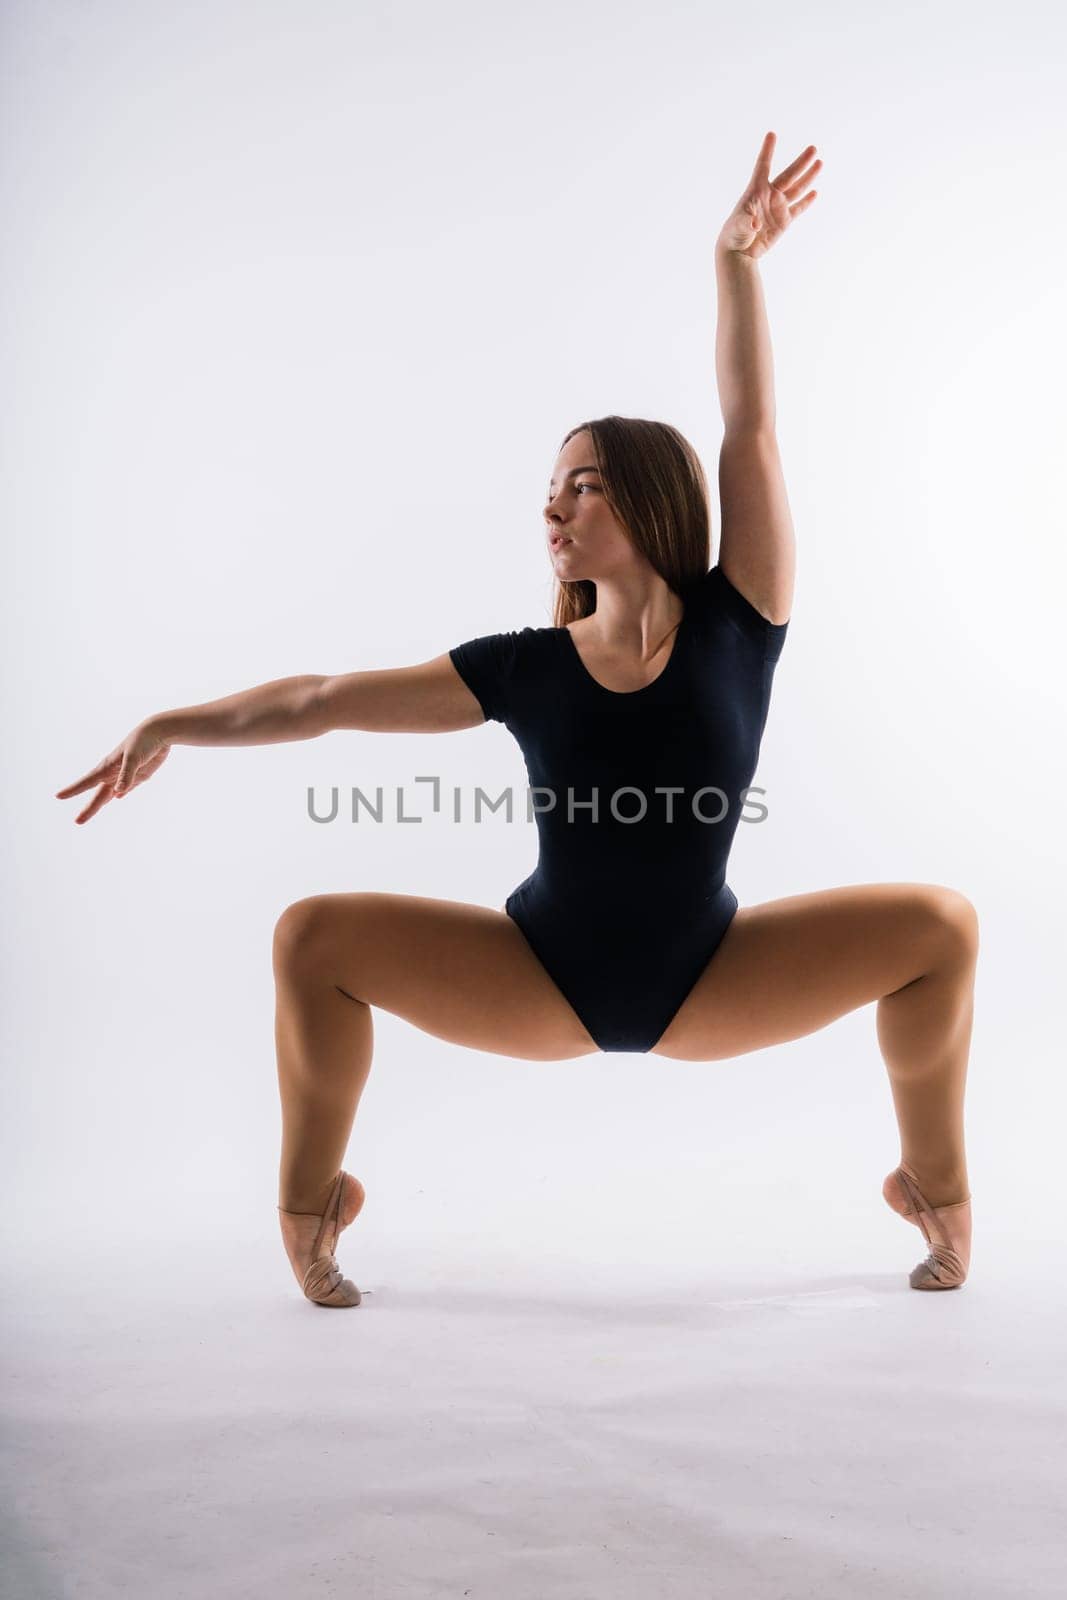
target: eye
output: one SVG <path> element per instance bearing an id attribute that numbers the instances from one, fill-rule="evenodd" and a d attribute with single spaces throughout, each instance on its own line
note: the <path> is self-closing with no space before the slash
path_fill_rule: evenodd
<path id="1" fill-rule="evenodd" d="M 577 483 L 574 490 L 579 491 L 583 489 L 596 489 L 597 486 L 590 483 Z M 553 497 L 551 489 L 546 498 L 546 503 L 550 503 Z"/>

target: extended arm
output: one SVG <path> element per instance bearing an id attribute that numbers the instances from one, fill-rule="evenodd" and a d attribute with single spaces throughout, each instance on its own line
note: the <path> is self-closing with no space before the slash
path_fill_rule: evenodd
<path id="1" fill-rule="evenodd" d="M 791 612 L 795 570 L 795 539 L 777 442 L 773 366 L 770 333 L 758 261 L 815 197 L 816 190 L 797 200 L 822 162 L 808 163 L 815 146 L 810 146 L 772 182 L 769 169 L 776 136 L 766 135 L 750 184 L 720 233 L 715 249 L 718 310 L 716 337 L 716 375 L 725 431 L 718 464 L 721 523 L 718 561 L 727 578 L 773 624 L 787 621 Z"/>
<path id="2" fill-rule="evenodd" d="M 212 702 L 161 712 L 145 719 L 82 779 L 56 792 L 56 798 L 67 799 L 99 784 L 97 792 L 75 821 L 83 824 L 116 795 L 127 794 L 159 769 L 173 745 L 234 746 L 266 744 L 313 738 L 339 727 L 379 732 L 443 732 L 473 727 L 485 720 L 481 706 L 446 654 L 409 667 L 360 671 L 340 676 L 302 675 L 272 681 Z"/>
<path id="3" fill-rule="evenodd" d="M 471 727 L 484 720 L 481 708 L 456 671 L 447 653 L 426 662 L 402 668 L 365 670 L 339 676 L 307 675 L 276 680 L 206 704 L 159 713 L 147 720 L 155 732 L 168 744 L 213 745 L 253 745 L 314 738 L 339 727 L 379 732 L 442 732 Z"/>

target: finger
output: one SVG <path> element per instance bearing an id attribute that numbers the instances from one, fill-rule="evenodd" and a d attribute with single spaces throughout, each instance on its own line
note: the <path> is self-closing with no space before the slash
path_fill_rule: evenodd
<path id="1" fill-rule="evenodd" d="M 100 782 L 107 769 L 114 764 L 110 760 L 100 763 L 78 782 L 70 785 L 56 792 L 56 797 L 61 798 L 71 797 Z"/>
<path id="2" fill-rule="evenodd" d="M 818 190 L 812 190 L 809 194 L 795 204 L 789 207 L 791 218 L 802 213 L 814 200 L 818 194 Z"/>
<path id="3" fill-rule="evenodd" d="M 818 159 L 790 184 L 783 187 L 783 192 L 788 199 L 795 199 L 809 183 L 823 164 L 820 158 Z"/>
<path id="4" fill-rule="evenodd" d="M 753 183 L 764 183 L 768 181 L 771 161 L 776 141 L 776 133 L 768 132 L 765 136 L 760 148 L 752 176 Z"/>
<path id="5" fill-rule="evenodd" d="M 822 162 L 814 162 L 797 178 L 793 179 L 792 184 L 785 184 L 782 194 L 789 200 L 795 200 L 806 188 L 822 165 Z"/>
<path id="6" fill-rule="evenodd" d="M 773 180 L 775 187 L 781 187 L 794 181 L 798 173 L 811 156 L 815 154 L 816 148 L 813 144 L 809 146 Z"/>
<path id="7" fill-rule="evenodd" d="M 75 819 L 77 823 L 83 823 L 92 818 L 111 797 L 113 792 L 110 785 L 105 784 L 98 791 L 88 806 Z"/>

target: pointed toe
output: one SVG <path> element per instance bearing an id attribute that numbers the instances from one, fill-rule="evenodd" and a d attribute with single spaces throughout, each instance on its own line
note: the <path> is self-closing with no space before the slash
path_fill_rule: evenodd
<path id="1" fill-rule="evenodd" d="M 360 1304 L 362 1297 L 359 1288 L 343 1275 L 334 1255 L 340 1230 L 341 1204 L 346 1174 L 343 1170 L 336 1179 L 312 1247 L 312 1258 L 304 1275 L 302 1287 L 305 1297 L 317 1305 L 329 1307 L 352 1307 Z M 282 1212 L 286 1215 L 302 1215 L 298 1213 Z"/>
<path id="2" fill-rule="evenodd" d="M 311 1263 L 305 1276 L 303 1287 L 305 1296 L 317 1304 L 332 1306 L 351 1306 L 360 1304 L 361 1295 L 357 1286 L 350 1280 L 344 1277 L 332 1253 Z"/>
<path id="3" fill-rule="evenodd" d="M 936 1208 L 930 1206 L 920 1191 L 913 1176 L 901 1165 L 895 1175 L 910 1204 L 909 1217 L 913 1215 L 923 1234 L 929 1249 L 926 1259 L 914 1267 L 909 1276 L 910 1287 L 915 1290 L 934 1291 L 957 1289 L 967 1280 L 968 1264 L 949 1241 L 946 1219 L 970 1206 L 971 1198 Z M 961 1235 L 957 1230 L 957 1241 L 963 1240 L 962 1248 L 969 1257 L 969 1223 L 967 1231 Z"/>

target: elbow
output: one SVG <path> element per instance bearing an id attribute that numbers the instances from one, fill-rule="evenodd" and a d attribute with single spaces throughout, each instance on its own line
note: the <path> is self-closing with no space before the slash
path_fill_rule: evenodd
<path id="1" fill-rule="evenodd" d="M 761 408 L 724 416 L 723 447 L 736 439 L 750 443 L 754 440 L 766 439 L 777 444 L 776 435 L 776 417 L 773 407 L 769 410 Z"/>
<path id="2" fill-rule="evenodd" d="M 335 685 L 337 679 L 327 676 L 319 676 L 308 681 L 297 705 L 297 719 L 304 738 L 316 737 L 337 727 L 336 714 L 337 706 Z"/>

